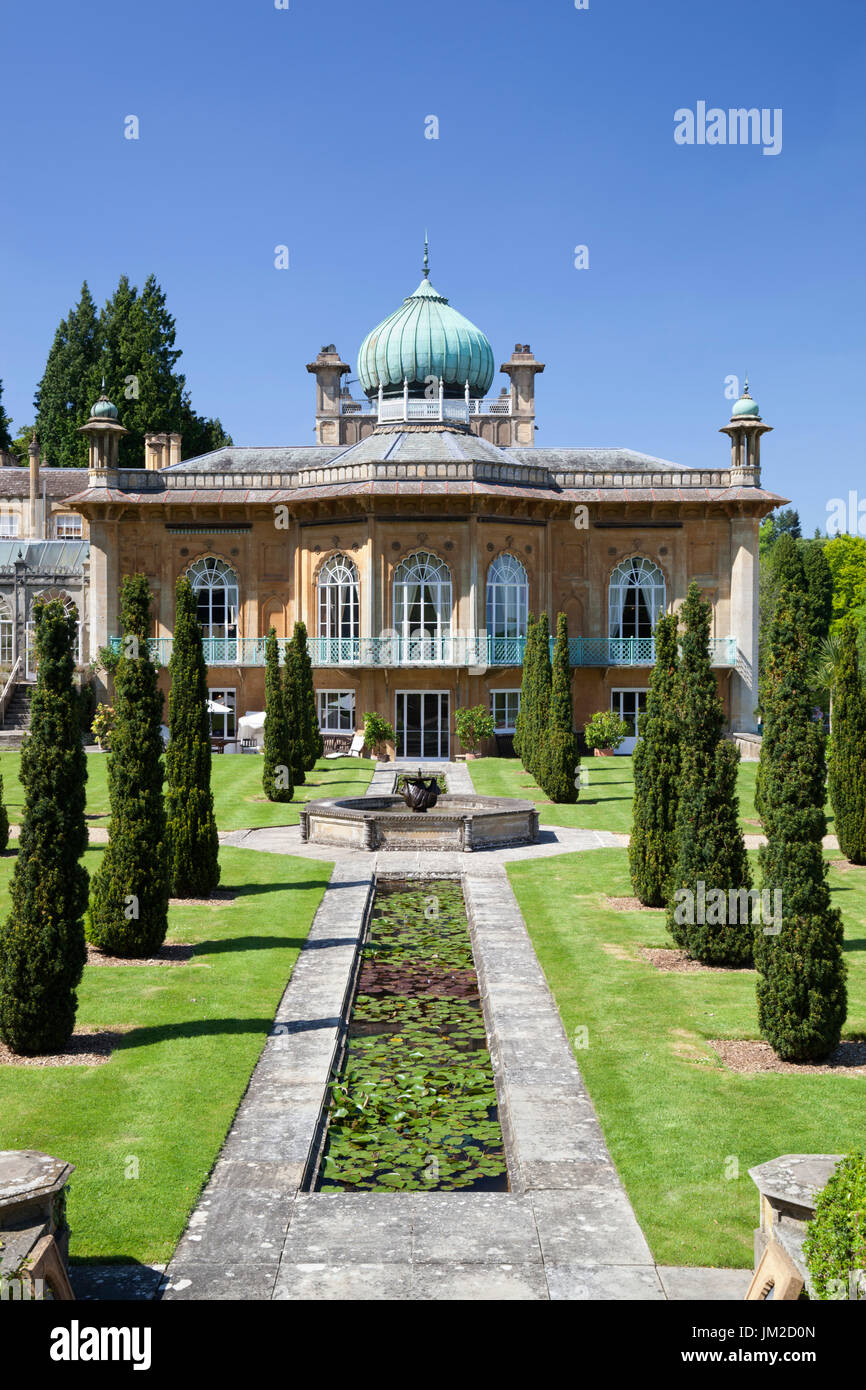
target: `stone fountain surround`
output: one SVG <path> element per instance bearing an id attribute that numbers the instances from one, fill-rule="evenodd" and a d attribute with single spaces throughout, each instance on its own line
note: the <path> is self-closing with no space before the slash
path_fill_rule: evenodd
<path id="1" fill-rule="evenodd" d="M 469 852 L 539 843 L 539 813 L 536 804 L 528 800 L 484 796 L 476 792 L 467 777 L 467 785 L 441 793 L 435 807 L 423 812 L 412 811 L 396 793 L 399 778 L 419 771 L 417 765 L 375 774 L 374 780 L 391 781 L 387 791 L 371 785 L 365 797 L 314 800 L 305 804 L 299 811 L 301 842 L 340 846 L 348 849 L 446 851 Z M 425 779 L 435 776 L 442 780 L 442 767 L 420 768 Z M 453 786 L 454 779 L 449 773 L 448 782 Z"/>

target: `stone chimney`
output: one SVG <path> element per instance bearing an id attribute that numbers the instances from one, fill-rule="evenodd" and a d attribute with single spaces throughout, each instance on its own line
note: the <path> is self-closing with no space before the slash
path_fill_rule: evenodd
<path id="1" fill-rule="evenodd" d="M 37 522 L 40 481 L 40 458 L 38 442 L 34 431 L 28 450 L 29 458 L 29 536 L 34 539 L 38 534 Z"/>
<path id="2" fill-rule="evenodd" d="M 169 449 L 168 450 L 168 465 L 171 466 L 181 462 L 181 450 L 182 434 L 175 432 L 167 435 Z"/>
<path id="3" fill-rule="evenodd" d="M 545 364 L 536 361 L 529 344 L 516 344 L 510 360 L 501 366 L 500 370 L 511 378 L 512 426 L 511 445 L 535 446 L 535 375 L 544 371 Z"/>
<path id="4" fill-rule="evenodd" d="M 169 456 L 169 436 L 164 433 L 149 433 L 144 436 L 145 452 L 145 469 L 150 470 L 158 470 L 167 464 Z"/>
<path id="5" fill-rule="evenodd" d="M 306 370 L 316 376 L 316 444 L 340 444 L 340 412 L 341 378 L 352 369 L 342 361 L 334 345 L 330 344 L 321 348 L 314 362 L 307 364 Z"/>

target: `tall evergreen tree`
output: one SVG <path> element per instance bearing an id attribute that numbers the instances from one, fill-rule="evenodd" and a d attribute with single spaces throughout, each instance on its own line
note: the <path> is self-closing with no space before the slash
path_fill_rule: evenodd
<path id="1" fill-rule="evenodd" d="M 731 920 L 729 891 L 751 888 L 751 874 L 739 820 L 736 781 L 739 752 L 732 742 L 723 740 L 724 714 L 710 660 L 711 606 L 702 599 L 697 584 L 691 583 L 681 615 L 684 625 L 680 669 L 681 763 L 676 820 L 676 861 L 670 885 L 675 895 L 683 890 L 690 896 L 668 901 L 668 926 L 675 940 L 691 957 L 707 964 L 741 965 L 750 962 L 753 948 L 749 909 L 737 909 L 738 922 Z"/>
<path id="2" fill-rule="evenodd" d="M 124 577 L 121 590 L 122 648 L 114 679 L 114 718 L 107 764 L 111 810 L 110 839 L 101 864 L 93 878 L 88 935 L 92 943 L 109 954 L 124 957 L 148 957 L 156 954 L 167 936 L 169 888 L 162 731 L 163 694 L 158 690 L 158 673 L 149 652 L 151 594 L 145 574 Z"/>
<path id="3" fill-rule="evenodd" d="M 299 736 L 304 747 L 304 769 L 310 772 L 323 753 L 324 744 L 319 728 L 311 662 L 307 641 L 307 631 L 304 622 L 298 620 L 295 624 L 291 648 L 291 654 L 295 664 L 296 704 Z"/>
<path id="4" fill-rule="evenodd" d="M 68 1042 L 74 1029 L 78 987 L 86 958 L 83 916 L 87 905 L 88 876 L 80 860 L 87 846 L 85 811 L 86 760 L 80 730 L 78 695 L 73 680 L 78 615 L 67 616 L 58 601 L 35 608 L 37 680 L 31 703 L 31 728 L 22 750 L 20 778 L 26 792 L 18 852 L 11 884 L 11 911 L 0 931 L 0 1036 L 13 1051 L 28 1056 L 61 1050 Z"/>
<path id="5" fill-rule="evenodd" d="M 632 829 L 629 847 L 631 879 L 636 896 L 647 906 L 663 907 L 668 899 L 668 888 L 676 860 L 676 822 L 680 765 L 680 740 L 678 618 L 676 613 L 659 617 L 655 633 L 655 665 L 651 676 L 646 705 L 639 719 L 640 737 L 633 756 L 634 795 Z"/>
<path id="6" fill-rule="evenodd" d="M 167 778 L 167 830 L 170 880 L 175 897 L 208 897 L 219 882 L 218 837 L 211 786 L 211 731 L 207 708 L 208 692 L 201 628 L 197 620 L 195 595 L 188 580 L 182 576 L 176 583 L 176 615 L 170 671 L 169 719 L 170 739 L 166 758 Z"/>
<path id="7" fill-rule="evenodd" d="M 284 706 L 287 718 L 289 742 L 291 750 L 293 782 L 295 786 L 305 785 L 306 777 L 307 745 L 303 732 L 305 704 L 301 687 L 299 683 L 299 670 L 296 641 L 293 637 L 286 645 L 284 677 Z"/>
<path id="8" fill-rule="evenodd" d="M 567 620 L 565 614 L 559 613 L 553 654 L 549 721 L 539 760 L 542 775 L 541 786 L 548 799 L 557 804 L 572 804 L 579 799 L 579 757 L 574 726 L 572 686 L 572 672 L 569 653 Z"/>
<path id="9" fill-rule="evenodd" d="M 528 728 L 532 721 L 532 687 L 531 674 L 534 667 L 534 656 L 537 626 L 533 615 L 529 613 L 522 665 L 520 702 L 516 720 L 513 746 L 515 752 L 528 772 L 528 751 L 529 743 L 524 738 L 524 730 Z"/>
<path id="10" fill-rule="evenodd" d="M 833 725 L 832 748 L 829 767 L 829 790 L 840 849 L 849 861 L 856 864 L 866 864 L 866 692 L 863 685 L 857 650 L 857 627 L 850 619 L 842 624 L 839 640 L 840 651 L 833 691 Z"/>
<path id="11" fill-rule="evenodd" d="M 528 759 L 528 771 L 541 786 L 544 774 L 544 758 L 549 735 L 552 683 L 549 618 L 546 612 L 542 612 L 536 625 L 535 643 L 531 676 L 532 688 L 530 712 L 531 722 L 525 729 L 525 740 Z"/>
<path id="12" fill-rule="evenodd" d="M 803 542 L 802 557 L 809 615 L 809 630 L 814 653 L 828 637 L 833 613 L 833 577 L 821 542 Z"/>
<path id="13" fill-rule="evenodd" d="M 290 802 L 295 794 L 292 773 L 292 748 L 290 738 L 290 727 L 280 670 L 280 651 L 275 629 L 271 626 L 266 643 L 266 661 L 265 684 L 266 712 L 264 730 L 263 789 L 268 800 L 275 802 Z"/>
<path id="14" fill-rule="evenodd" d="M 11 430 L 12 422 L 5 410 L 2 403 L 3 387 L 2 379 L 0 382 L 0 450 L 8 451 L 12 451 L 12 437 Z"/>
<path id="15" fill-rule="evenodd" d="M 762 605 L 762 667 L 760 696 L 765 718 L 773 699 L 773 665 L 770 655 L 770 636 L 773 618 L 779 595 L 783 587 L 795 588 L 802 598 L 808 636 L 810 628 L 807 583 L 801 551 L 790 531 L 782 531 L 774 545 L 771 553 L 765 599 Z M 754 802 L 757 813 L 764 820 L 764 787 L 766 772 L 765 743 L 763 739 L 756 777 Z"/>
<path id="16" fill-rule="evenodd" d="M 58 326 L 43 375 L 35 394 L 36 430 L 44 463 L 56 467 L 87 467 L 87 446 L 85 437 L 77 433 L 78 427 L 86 422 L 92 405 L 99 393 L 101 346 L 101 333 L 95 306 L 86 281 L 82 285 L 80 300 Z"/>
<path id="17" fill-rule="evenodd" d="M 765 892 L 781 892 L 781 920 L 770 929 L 758 925 L 755 932 L 758 1014 L 761 1033 L 783 1060 L 806 1061 L 822 1059 L 837 1045 L 846 1015 L 845 964 L 842 953 L 843 930 L 839 911 L 831 907 L 822 843 L 825 832 L 825 737 L 821 723 L 813 719 L 810 686 L 812 667 L 806 598 L 795 577 L 781 587 L 769 636 L 769 691 L 761 756 L 764 776 L 763 819 L 768 843 L 759 850 Z"/>

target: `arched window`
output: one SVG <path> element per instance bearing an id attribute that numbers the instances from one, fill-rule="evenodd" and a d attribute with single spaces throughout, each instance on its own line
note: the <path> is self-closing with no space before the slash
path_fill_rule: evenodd
<path id="1" fill-rule="evenodd" d="M 494 638 L 523 638 L 526 634 L 528 607 L 528 579 L 523 565 L 512 555 L 505 553 L 498 556 L 489 567 L 487 585 L 487 633 Z"/>
<path id="2" fill-rule="evenodd" d="M 665 612 L 666 592 L 664 576 L 659 567 L 648 560 L 638 557 L 632 557 L 618 564 L 611 577 L 609 592 L 609 638 L 651 638 L 660 613 Z"/>
<path id="3" fill-rule="evenodd" d="M 356 639 L 360 636 L 358 572 L 353 562 L 342 554 L 335 554 L 326 561 L 319 573 L 318 584 L 319 637 L 326 639 Z"/>
<path id="4" fill-rule="evenodd" d="M 403 643 L 403 655 L 405 660 L 444 660 L 444 644 L 450 637 L 452 601 L 451 576 L 447 565 L 430 552 L 417 552 L 400 563 L 394 576 L 394 621 L 398 636 Z"/>
<path id="5" fill-rule="evenodd" d="M 0 665 L 4 668 L 13 666 L 14 637 L 14 626 L 11 607 L 5 599 L 0 599 Z"/>
<path id="6" fill-rule="evenodd" d="M 67 617 L 74 617 L 77 625 L 77 635 L 74 652 L 76 664 L 82 664 L 82 635 L 83 625 L 77 604 L 67 592 L 58 588 L 51 588 L 34 595 L 33 605 L 38 604 L 46 606 L 52 601 L 60 602 Z M 36 673 L 35 649 L 35 620 L 32 616 L 25 626 L 25 661 L 28 678 Z"/>
<path id="7" fill-rule="evenodd" d="M 196 596 L 198 621 L 201 625 L 204 639 L 238 639 L 237 620 L 239 596 L 237 575 L 225 561 L 211 555 L 195 561 L 189 568 L 186 575 Z"/>

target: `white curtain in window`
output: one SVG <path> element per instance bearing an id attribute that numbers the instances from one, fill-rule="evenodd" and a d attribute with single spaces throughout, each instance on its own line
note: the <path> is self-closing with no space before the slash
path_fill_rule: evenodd
<path id="1" fill-rule="evenodd" d="M 632 557 L 618 564 L 611 577 L 609 592 L 609 638 L 651 637 L 659 615 L 666 610 L 666 589 L 663 573 L 656 564 L 639 557 Z"/>

